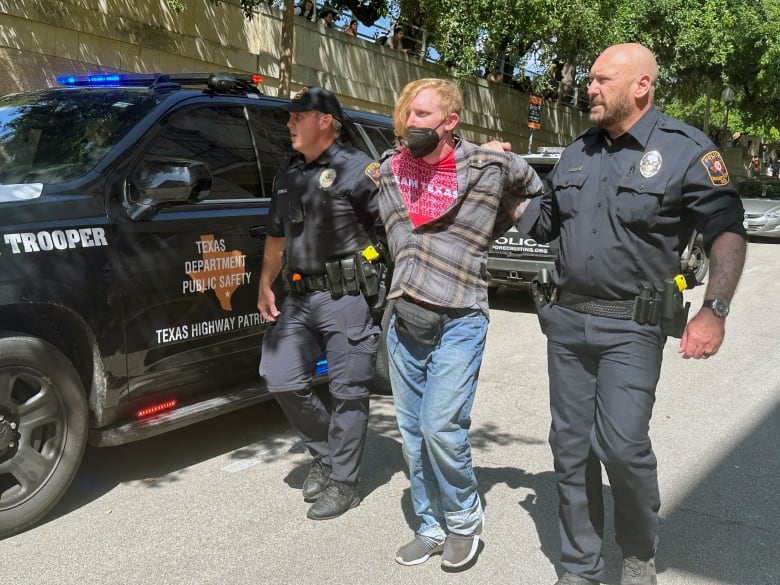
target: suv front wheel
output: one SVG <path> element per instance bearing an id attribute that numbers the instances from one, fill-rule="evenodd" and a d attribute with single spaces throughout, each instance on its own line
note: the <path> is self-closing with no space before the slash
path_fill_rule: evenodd
<path id="1" fill-rule="evenodd" d="M 40 520 L 59 500 L 70 485 L 81 461 L 86 443 L 88 427 L 87 404 L 82 382 L 70 361 L 54 346 L 39 338 L 5 333 L 0 339 L 0 538 L 22 531 Z"/>

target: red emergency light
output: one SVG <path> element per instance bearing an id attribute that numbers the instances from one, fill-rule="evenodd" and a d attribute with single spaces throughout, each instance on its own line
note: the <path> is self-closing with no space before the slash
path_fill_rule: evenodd
<path id="1" fill-rule="evenodd" d="M 176 400 L 173 399 L 168 401 L 158 404 L 142 409 L 137 412 L 137 417 L 142 418 L 173 408 L 176 404 Z"/>

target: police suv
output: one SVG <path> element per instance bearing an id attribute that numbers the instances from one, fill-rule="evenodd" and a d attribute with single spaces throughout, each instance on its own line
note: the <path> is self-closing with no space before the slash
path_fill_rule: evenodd
<path id="1" fill-rule="evenodd" d="M 257 291 L 274 174 L 291 151 L 284 100 L 265 96 L 256 88 L 258 77 L 223 74 L 152 75 L 64 77 L 57 88 L 0 97 L 0 538 L 22 530 L 40 520 L 64 494 L 77 470 L 87 441 L 95 445 L 115 445 L 151 436 L 267 399 L 257 372 L 262 335 L 267 327 L 257 310 Z M 346 111 L 343 138 L 375 158 L 393 142 L 392 123 L 388 118 Z"/>
<path id="2" fill-rule="evenodd" d="M 489 291 L 494 293 L 499 286 L 517 289 L 527 289 L 533 279 L 543 269 L 552 269 L 558 250 L 557 241 L 542 245 L 528 235 L 519 232 L 514 226 L 493 242 L 489 251 L 487 266 L 489 277 Z M 563 148 L 555 147 L 540 147 L 537 154 L 522 155 L 543 181 L 558 161 Z"/>
<path id="3" fill-rule="evenodd" d="M 489 276 L 489 291 L 494 294 L 500 286 L 512 289 L 528 290 L 529 286 L 535 277 L 544 269 L 551 271 L 554 267 L 558 251 L 558 240 L 545 244 L 538 243 L 527 234 L 520 233 L 514 226 L 493 242 L 490 249 L 487 265 Z M 702 236 L 695 231 L 691 240 L 682 255 L 681 262 L 681 270 L 690 269 L 699 283 L 703 281 L 708 270 L 708 260 L 704 249 Z M 563 147 L 539 147 L 537 154 L 528 154 L 523 156 L 544 182 L 546 178 L 560 158 Z"/>

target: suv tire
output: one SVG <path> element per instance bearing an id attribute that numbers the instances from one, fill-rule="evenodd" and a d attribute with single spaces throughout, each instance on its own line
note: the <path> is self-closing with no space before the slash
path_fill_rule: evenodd
<path id="1" fill-rule="evenodd" d="M 693 269 L 697 283 L 702 283 L 708 273 L 709 261 L 705 251 L 702 237 L 699 235 L 694 241 L 691 247 L 688 263 L 689 267 Z"/>
<path id="2" fill-rule="evenodd" d="M 83 456 L 88 432 L 88 415 L 86 398 L 82 382 L 72 364 L 65 355 L 49 343 L 39 338 L 5 333 L 0 339 L 0 479 L 0 538 L 22 531 L 39 521 L 59 500 L 71 484 Z"/>

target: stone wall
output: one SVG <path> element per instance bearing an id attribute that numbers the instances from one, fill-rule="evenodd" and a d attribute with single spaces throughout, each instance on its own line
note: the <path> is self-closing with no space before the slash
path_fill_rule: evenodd
<path id="1" fill-rule="evenodd" d="M 262 5 L 253 20 L 246 20 L 236 2 L 215 4 L 204 0 L 187 0 L 188 9 L 181 13 L 174 12 L 161 0 L 0 0 L 0 69 L 6 82 L 0 95 L 53 85 L 58 75 L 103 72 L 186 72 L 238 71 L 264 74 L 265 93 L 277 95 L 282 11 Z M 424 77 L 445 76 L 438 65 L 416 59 L 296 17 L 293 75 L 293 91 L 303 85 L 323 85 L 338 95 L 344 106 L 389 115 L 398 94 L 407 82 Z M 508 87 L 473 78 L 462 83 L 465 104 L 460 132 L 468 139 L 480 142 L 496 138 L 511 141 L 516 152 L 525 152 L 529 146 L 528 95 Z M 542 113 L 542 129 L 533 133 L 533 147 L 567 144 L 588 125 L 587 117 L 577 109 L 557 104 L 545 104 Z"/>

